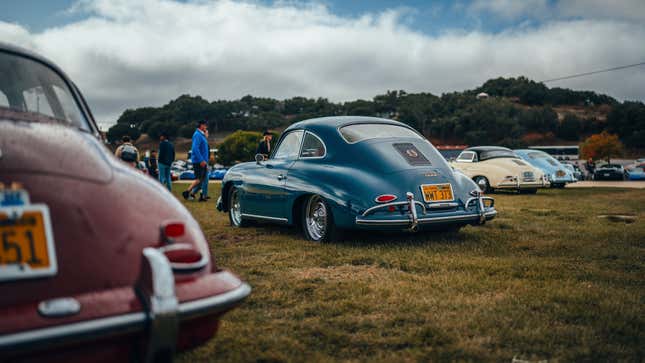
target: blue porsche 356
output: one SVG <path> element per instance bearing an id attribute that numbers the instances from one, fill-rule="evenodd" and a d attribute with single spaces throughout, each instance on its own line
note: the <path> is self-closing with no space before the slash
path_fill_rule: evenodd
<path id="1" fill-rule="evenodd" d="M 493 198 L 483 196 L 477 185 L 465 175 L 452 169 L 429 141 L 410 127 L 400 122 L 379 118 L 344 116 L 312 119 L 296 123 L 287 128 L 266 161 L 262 155 L 256 155 L 256 161 L 239 164 L 231 168 L 223 179 L 221 196 L 217 206 L 218 210 L 228 213 L 232 227 L 243 227 L 252 219 L 301 226 L 306 238 L 315 241 L 326 241 L 336 238 L 338 231 L 346 229 L 399 230 L 439 229 L 455 231 L 466 224 L 478 225 L 497 216 Z"/>

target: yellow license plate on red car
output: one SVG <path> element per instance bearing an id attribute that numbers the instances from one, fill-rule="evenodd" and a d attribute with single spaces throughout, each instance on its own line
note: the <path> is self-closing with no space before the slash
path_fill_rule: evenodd
<path id="1" fill-rule="evenodd" d="M 57 267 L 48 206 L 40 204 L 20 206 L 0 207 L 0 281 L 46 276 L 56 274 Z"/>
<path id="2" fill-rule="evenodd" d="M 429 184 L 421 185 L 421 189 L 423 196 L 425 202 L 437 202 L 450 201 L 454 200 L 451 184 L 447 183 L 443 184 Z"/>

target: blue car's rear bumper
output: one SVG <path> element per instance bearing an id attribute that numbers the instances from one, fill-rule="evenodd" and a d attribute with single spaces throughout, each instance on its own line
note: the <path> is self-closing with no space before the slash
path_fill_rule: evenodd
<path id="1" fill-rule="evenodd" d="M 376 229 L 403 229 L 414 230 L 427 225 L 450 224 L 482 224 L 496 217 L 497 213 L 494 207 L 494 202 L 492 198 L 484 197 L 480 196 L 471 198 L 465 203 L 461 205 L 457 203 L 446 203 L 450 207 L 454 205 L 449 211 L 433 210 L 433 208 L 427 208 L 421 203 L 414 200 L 413 196 L 409 195 L 407 202 L 400 202 L 383 204 L 369 209 L 356 217 L 355 223 L 359 228 Z M 407 207 L 404 213 L 397 212 L 391 213 L 374 213 L 377 211 L 391 206 L 398 207 L 403 206 Z M 485 207 L 485 201 L 491 201 L 491 206 Z"/>

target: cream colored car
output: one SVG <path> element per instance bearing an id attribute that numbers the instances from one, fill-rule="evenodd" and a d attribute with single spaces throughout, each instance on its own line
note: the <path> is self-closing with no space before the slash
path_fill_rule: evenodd
<path id="1" fill-rule="evenodd" d="M 539 169 L 532 166 L 517 156 L 512 150 L 503 147 L 485 146 L 467 148 L 463 151 L 452 164 L 454 168 L 461 171 L 473 180 L 483 192 L 490 192 L 496 189 L 512 189 L 517 190 L 522 193 L 536 193 L 538 188 L 549 187 L 549 182 L 547 176 Z"/>

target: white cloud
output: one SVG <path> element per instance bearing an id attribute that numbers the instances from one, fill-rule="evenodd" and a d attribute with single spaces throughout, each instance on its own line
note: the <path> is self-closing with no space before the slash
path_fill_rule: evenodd
<path id="1" fill-rule="evenodd" d="M 85 0 L 77 5 L 73 11 L 90 12 L 87 19 L 34 34 L 17 25 L 0 22 L 0 40 L 32 48 L 56 62 L 74 79 L 86 96 L 99 120 L 113 122 L 125 108 L 163 104 L 183 93 L 198 94 L 208 99 L 235 99 L 248 94 L 278 98 L 297 96 L 327 97 L 335 101 L 372 97 L 389 89 L 404 89 L 411 92 L 429 91 L 437 94 L 475 87 L 491 77 L 524 75 L 537 80 L 637 62 L 645 60 L 645 47 L 639 46 L 645 38 L 645 26 L 641 23 L 616 20 L 584 20 L 548 22 L 536 28 L 513 28 L 494 35 L 478 31 L 446 33 L 431 36 L 415 32 L 405 25 L 401 11 L 393 10 L 351 18 L 335 16 L 323 5 L 302 6 L 283 2 L 272 6 L 228 1 L 180 3 L 160 0 L 128 1 Z M 645 70 L 640 68 L 556 83 L 550 86 L 569 86 L 594 90 L 622 98 L 645 100 Z"/>

